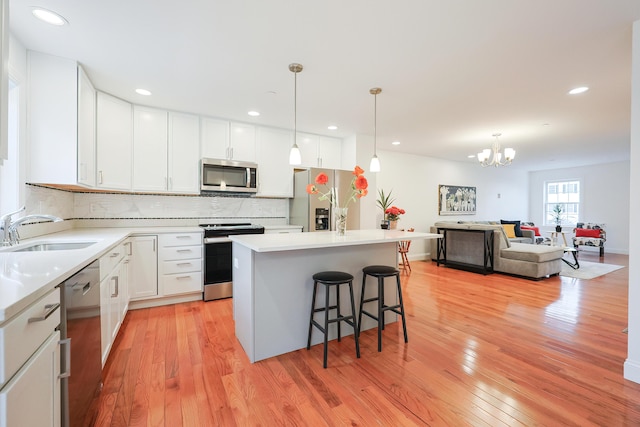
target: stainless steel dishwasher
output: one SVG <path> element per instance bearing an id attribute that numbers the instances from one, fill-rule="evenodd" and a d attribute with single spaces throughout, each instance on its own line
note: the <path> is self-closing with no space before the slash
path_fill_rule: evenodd
<path id="1" fill-rule="evenodd" d="M 102 387 L 101 340 L 99 262 L 95 261 L 64 282 L 61 287 L 61 322 L 60 327 L 62 339 L 70 338 L 70 360 L 66 361 L 66 354 L 61 354 L 61 362 L 64 370 L 69 367 L 70 376 L 62 379 L 61 387 L 62 427 L 93 425 L 97 414 L 98 400 Z"/>

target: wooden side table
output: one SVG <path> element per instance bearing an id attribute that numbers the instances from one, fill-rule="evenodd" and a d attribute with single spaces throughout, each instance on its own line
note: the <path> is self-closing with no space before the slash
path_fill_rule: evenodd
<path id="1" fill-rule="evenodd" d="M 556 246 L 557 239 L 561 234 L 564 245 L 563 247 L 569 247 L 568 242 L 567 244 L 566 236 L 564 231 L 559 232 L 555 231 L 549 231 L 546 233 L 550 233 L 551 236 L 552 246 Z"/>

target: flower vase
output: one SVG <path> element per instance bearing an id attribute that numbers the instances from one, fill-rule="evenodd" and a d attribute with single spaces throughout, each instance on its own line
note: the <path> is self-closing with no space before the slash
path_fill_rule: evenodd
<path id="1" fill-rule="evenodd" d="M 397 220 L 390 220 L 389 223 L 389 229 L 396 229 L 397 227 Z"/>
<path id="2" fill-rule="evenodd" d="M 344 236 L 346 232 L 347 222 L 347 218 L 348 208 L 341 208 L 335 207 L 334 212 L 335 228 L 338 236 Z"/>

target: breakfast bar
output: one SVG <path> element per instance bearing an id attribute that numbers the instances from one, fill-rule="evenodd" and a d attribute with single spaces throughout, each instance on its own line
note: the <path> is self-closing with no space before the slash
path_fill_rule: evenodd
<path id="1" fill-rule="evenodd" d="M 376 229 L 372 230 L 350 230 L 342 237 L 331 231 L 308 233 L 249 235 L 231 236 L 233 247 L 233 304 L 236 336 L 243 347 L 251 363 L 306 347 L 313 286 L 312 275 L 320 271 L 335 270 L 349 273 L 354 276 L 354 290 L 356 301 L 360 299 L 362 268 L 368 265 L 386 265 L 397 266 L 398 258 L 397 245 L 398 241 L 440 238 L 439 234 Z M 363 318 L 362 331 L 378 326 L 373 319 Z M 396 299 L 396 290 L 390 286 L 385 291 L 385 299 L 392 301 Z M 396 314 L 386 313 L 385 323 L 396 322 Z M 348 298 L 342 298 L 341 306 L 346 312 L 350 311 Z M 312 345 L 321 343 L 321 334 L 313 334 Z M 345 326 L 342 332 L 343 336 L 352 334 L 353 330 Z M 331 340 L 337 336 L 335 330 L 330 330 Z"/>

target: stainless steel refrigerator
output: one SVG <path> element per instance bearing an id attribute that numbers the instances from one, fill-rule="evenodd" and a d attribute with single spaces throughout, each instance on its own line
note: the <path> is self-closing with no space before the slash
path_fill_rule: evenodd
<path id="1" fill-rule="evenodd" d="M 290 201 L 290 224 L 303 225 L 303 232 L 335 230 L 335 222 L 329 200 L 319 200 L 319 194 L 307 194 L 306 189 L 307 185 L 315 182 L 315 178 L 319 173 L 323 172 L 328 176 L 329 180 L 326 186 L 318 186 L 323 193 L 334 186 L 337 190 L 341 208 L 351 192 L 351 182 L 354 176 L 351 171 L 315 168 L 306 169 L 294 172 L 294 197 Z M 360 229 L 360 204 L 357 200 L 348 204 L 347 230 Z"/>

